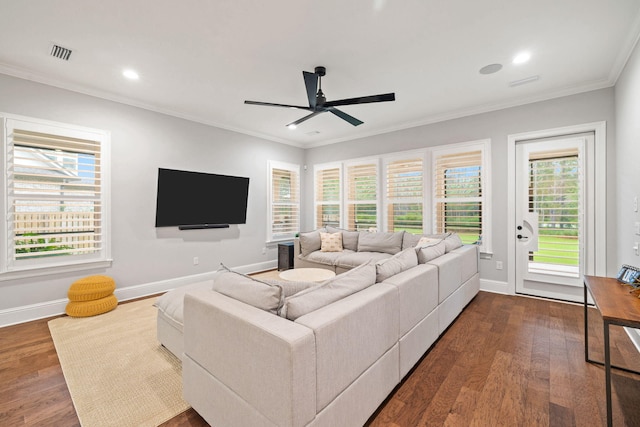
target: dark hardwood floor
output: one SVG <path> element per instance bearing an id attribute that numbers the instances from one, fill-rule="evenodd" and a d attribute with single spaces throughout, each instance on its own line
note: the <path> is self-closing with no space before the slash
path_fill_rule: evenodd
<path id="1" fill-rule="evenodd" d="M 453 324 L 407 377 L 394 391 L 367 423 L 367 427 L 461 426 L 605 426 L 604 368 L 584 362 L 583 306 L 531 298 L 510 296 L 480 292 Z M 0 329 L 0 426 L 79 426 L 45 319 Z M 613 370 L 613 405 L 615 426 L 640 426 L 640 377 Z M 612 327 L 612 362 L 640 370 L 640 356 L 621 328 Z M 591 357 L 602 359 L 602 321 L 594 309 L 589 318 Z M 192 409 L 167 422 L 162 426 L 208 426 Z"/>

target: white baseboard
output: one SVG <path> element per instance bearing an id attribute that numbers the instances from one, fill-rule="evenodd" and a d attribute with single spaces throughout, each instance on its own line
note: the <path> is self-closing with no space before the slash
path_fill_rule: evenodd
<path id="1" fill-rule="evenodd" d="M 506 282 L 497 281 L 484 279 L 480 279 L 480 290 L 485 291 L 496 293 L 505 294 L 509 295 L 510 293 L 508 289 L 508 283 Z"/>
<path id="2" fill-rule="evenodd" d="M 68 301 L 66 298 L 41 303 L 22 306 L 8 309 L 0 310 L 0 327 L 3 327 L 64 314 Z M 175 288 L 200 281 L 204 281 L 212 278 L 215 272 L 214 271 L 149 283 L 118 289 L 116 289 L 114 293 L 119 301 L 125 301 L 146 296 L 165 292 Z M 247 274 L 262 271 L 273 269 L 277 267 L 277 260 L 272 260 L 264 262 L 242 266 L 232 267 L 235 271 Z"/>

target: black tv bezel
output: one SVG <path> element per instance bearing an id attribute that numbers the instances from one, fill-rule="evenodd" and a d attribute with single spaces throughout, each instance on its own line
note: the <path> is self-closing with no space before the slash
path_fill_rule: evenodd
<path id="1" fill-rule="evenodd" d="M 250 178 L 240 176 L 211 173 L 169 168 L 158 168 L 158 174 L 156 192 L 156 211 L 155 228 L 176 227 L 181 230 L 207 229 L 214 228 L 228 228 L 230 224 L 246 224 L 248 205 Z M 189 176 L 193 177 L 200 176 L 204 180 L 208 180 L 208 185 L 211 185 L 211 179 L 218 178 L 218 182 L 231 179 L 241 181 L 246 184 L 242 186 L 244 198 L 242 221 L 241 223 L 237 217 L 233 218 L 224 218 L 232 221 L 223 222 L 219 221 L 215 216 L 211 216 L 212 221 L 206 221 L 196 222 L 191 220 L 185 221 L 181 221 L 175 220 L 167 222 L 166 219 L 160 223 L 158 221 L 161 217 L 159 214 L 161 207 L 161 178 L 167 178 L 165 173 L 163 177 L 163 171 L 170 174 L 173 173 L 184 176 Z M 166 191 L 162 193 L 166 198 Z M 211 207 L 210 203 L 205 206 Z"/>

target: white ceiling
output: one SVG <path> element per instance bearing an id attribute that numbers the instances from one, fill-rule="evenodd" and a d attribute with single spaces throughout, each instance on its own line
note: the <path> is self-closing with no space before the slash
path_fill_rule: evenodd
<path id="1" fill-rule="evenodd" d="M 282 0 L 278 1 L 238 0 L 116 0 L 99 2 L 76 0 L 0 0 L 0 72 L 134 105 L 276 141 L 304 147 L 317 146 L 609 86 L 614 84 L 640 33 L 640 0 L 322 0 Z M 316 116 L 290 131 L 284 125 L 305 115 L 305 111 L 246 105 L 244 99 L 300 105 L 307 103 L 301 70 L 312 71 L 318 64 L 328 68 L 322 86 L 328 101 L 395 91 L 396 102 L 340 107 L 343 111 L 365 122 L 357 128 L 330 114 Z M 68 63 L 48 55 L 52 42 L 74 50 Z M 527 64 L 515 65 L 510 62 L 517 52 L 527 50 L 533 55 Z M 503 69 L 492 75 L 480 75 L 480 67 L 501 62 Z M 134 68 L 141 76 L 137 82 L 121 77 L 123 68 Z M 538 81 L 514 87 L 509 82 L 539 75 Z"/>

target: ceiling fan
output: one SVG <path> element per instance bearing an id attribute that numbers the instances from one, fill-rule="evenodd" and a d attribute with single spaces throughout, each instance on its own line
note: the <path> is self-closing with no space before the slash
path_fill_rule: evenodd
<path id="1" fill-rule="evenodd" d="M 312 113 L 286 125 L 288 127 L 292 129 L 301 123 L 313 117 L 322 113 L 329 112 L 357 127 L 364 122 L 336 108 L 338 106 L 393 101 L 395 100 L 395 93 L 390 93 L 360 97 L 331 101 L 327 102 L 321 87 L 321 78 L 326 75 L 326 68 L 322 66 L 315 67 L 314 73 L 303 71 L 303 76 L 306 88 L 309 106 L 301 106 L 262 102 L 245 100 L 244 104 L 292 108 L 306 110 Z"/>

